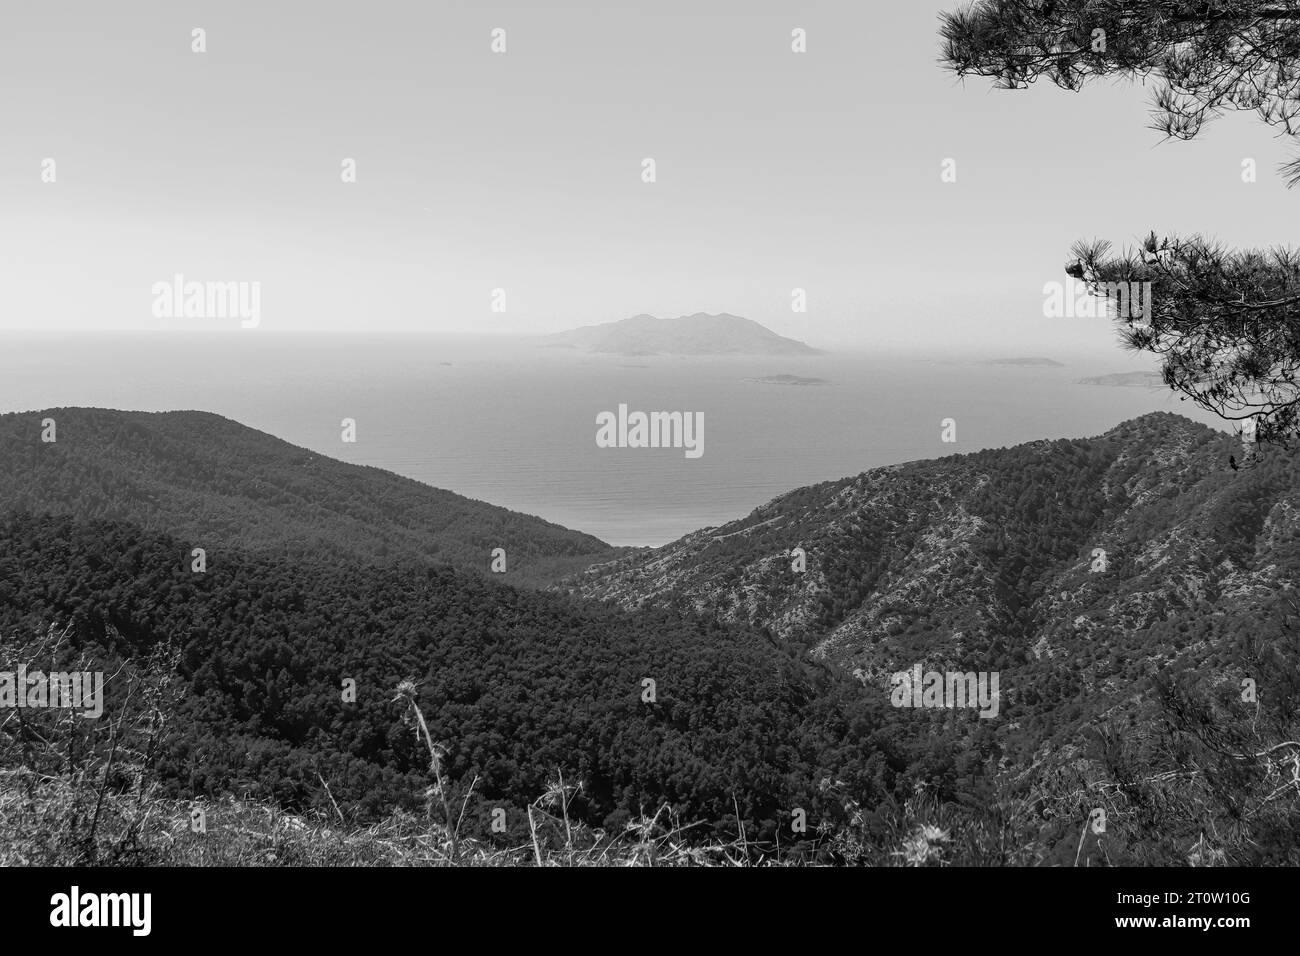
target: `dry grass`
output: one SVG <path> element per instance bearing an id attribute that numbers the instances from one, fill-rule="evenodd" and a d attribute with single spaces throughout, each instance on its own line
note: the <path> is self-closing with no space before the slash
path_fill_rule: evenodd
<path id="1" fill-rule="evenodd" d="M 97 862 L 104 865 L 203 866 L 669 866 L 746 865 L 741 845 L 694 846 L 684 840 L 688 828 L 665 822 L 672 814 L 666 805 L 613 838 L 579 824 L 570 824 L 568 840 L 557 840 L 564 829 L 535 803 L 531 840 L 523 846 L 502 848 L 458 835 L 420 815 L 399 811 L 363 829 L 344 827 L 323 814 L 291 815 L 273 806 L 229 796 L 216 801 L 176 801 L 132 794 L 114 794 L 105 798 L 93 849 L 86 842 L 87 805 L 97 798 L 74 780 L 41 779 L 29 797 L 23 770 L 0 771 L 0 866 L 70 866 Z M 202 833 L 193 824 L 195 810 L 202 812 Z"/>

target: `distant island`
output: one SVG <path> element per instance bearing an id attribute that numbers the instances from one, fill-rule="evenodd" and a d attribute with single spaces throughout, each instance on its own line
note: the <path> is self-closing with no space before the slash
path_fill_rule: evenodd
<path id="1" fill-rule="evenodd" d="M 1036 367 L 1064 367 L 1063 363 L 1044 357 L 1015 357 L 1013 358 L 1002 358 L 985 361 L 981 364 L 1000 366 Z"/>
<path id="2" fill-rule="evenodd" d="M 542 337 L 546 347 L 585 349 L 592 352 L 637 356 L 661 354 L 678 355 L 814 355 L 822 353 L 802 342 L 778 335 L 757 322 L 736 315 L 696 313 L 692 315 L 668 319 L 642 314 L 614 322 L 582 327 Z"/>
<path id="3" fill-rule="evenodd" d="M 1152 371 L 1130 371 L 1083 378 L 1077 384 L 1113 386 L 1139 386 L 1151 388 L 1164 388 L 1164 383 L 1160 373 Z"/>
<path id="4" fill-rule="evenodd" d="M 825 379 L 814 377 L 806 377 L 789 374 L 779 374 L 750 379 L 750 381 L 762 384 L 804 386 L 818 386 L 832 384 Z"/>

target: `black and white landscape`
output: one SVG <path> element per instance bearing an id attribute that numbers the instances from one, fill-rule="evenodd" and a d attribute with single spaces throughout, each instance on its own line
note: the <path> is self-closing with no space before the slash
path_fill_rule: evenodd
<path id="1" fill-rule="evenodd" d="M 45 77 L 0 104 L 0 865 L 71 867 L 462 866 L 1279 867 L 1300 864 L 1300 257 L 1291 246 L 1299 217 L 1300 1 L 943 0 L 934 4 L 393 4 L 346 6 L 29 5 L 6 14 L 0 57 L 3 79 Z M 76 925 L 72 898 L 53 903 L 52 926 Z"/>

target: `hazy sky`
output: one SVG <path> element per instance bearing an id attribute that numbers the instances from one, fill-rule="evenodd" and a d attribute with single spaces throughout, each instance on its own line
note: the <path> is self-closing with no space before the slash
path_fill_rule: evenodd
<path id="1" fill-rule="evenodd" d="M 818 346 L 1016 344 L 1015 354 L 1054 354 L 1113 340 L 1105 320 L 1043 318 L 1043 282 L 1058 280 L 1071 242 L 1099 236 L 1127 244 L 1147 231 L 1207 231 L 1236 246 L 1291 243 L 1300 199 L 1274 175 L 1289 149 L 1249 114 L 1221 119 L 1192 143 L 1164 142 L 1150 129 L 1146 90 L 1108 83 L 1074 95 L 1046 85 L 1027 92 L 995 91 L 983 80 L 961 82 L 938 66 L 937 13 L 955 2 L 811 2 L 499 3 L 474 2 L 84 2 L 10 5 L 0 35 L 0 329 L 230 327 L 232 334 L 257 335 L 228 320 L 154 318 L 151 285 L 169 279 L 261 282 L 262 329 L 546 332 L 643 313 L 735 312 Z M 808 313 L 790 311 L 793 287 L 807 289 Z M 1241 182 L 1242 158 L 1258 160 L 1258 182 Z M 793 28 L 807 30 L 807 53 L 790 52 Z M 343 158 L 357 160 L 357 183 L 340 182 Z M 505 288 L 507 313 L 490 312 L 492 289 Z M 941 183 L 940 163 L 956 159 L 957 183 Z M 492 54 L 490 32 L 505 29 L 507 53 Z M 193 28 L 206 29 L 207 53 L 191 52 Z M 657 161 L 657 182 L 641 182 L 643 158 Z M 56 160 L 57 182 L 41 182 L 43 159 Z"/>

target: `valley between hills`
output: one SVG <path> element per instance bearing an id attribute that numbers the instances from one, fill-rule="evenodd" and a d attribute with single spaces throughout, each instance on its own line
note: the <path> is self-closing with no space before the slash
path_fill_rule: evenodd
<path id="1" fill-rule="evenodd" d="M 369 468 L 340 463 L 211 414 L 67 409 L 0 416 L 0 627 L 11 650 L 57 629 L 66 635 L 55 654 L 126 668 L 167 658 L 178 695 L 147 762 L 161 799 L 219 801 L 238 794 L 294 814 L 337 814 L 356 826 L 425 810 L 429 753 L 401 722 L 414 701 L 441 749 L 439 788 L 462 804 L 468 840 L 490 856 L 537 838 L 528 809 L 559 775 L 583 783 L 564 807 L 596 847 L 661 805 L 696 828 L 683 847 L 731 846 L 743 826 L 745 855 L 788 862 L 889 863 L 928 825 L 945 834 L 921 856 L 974 865 L 1069 864 L 1083 852 L 1079 824 L 1105 807 L 1109 835 L 1086 846 L 1092 864 L 1295 863 L 1296 815 L 1272 793 L 1284 768 L 1266 748 L 1295 736 L 1299 484 L 1294 451 L 1276 450 L 1241 471 L 1226 467 L 1234 439 L 1167 412 L 1144 415 L 1096 437 L 1034 443 L 890 466 L 788 492 L 743 518 L 654 549 L 616 549 L 588 535 Z M 1000 675 L 1000 708 L 992 721 L 969 711 L 891 707 L 889 675 L 914 667 Z M 490 572 L 490 551 L 503 546 L 510 560 L 505 575 Z M 43 417 L 58 419 L 58 443 L 38 441 Z M 201 544 L 208 564 L 196 575 L 188 557 Z M 500 808 L 510 825 L 498 832 L 484 823 Z M 790 831 L 795 808 L 814 825 Z"/>

